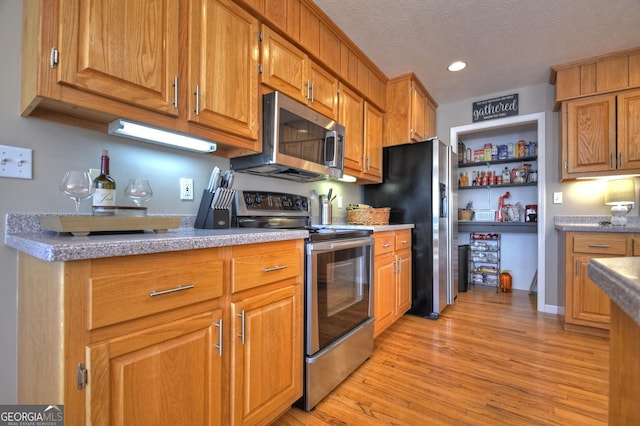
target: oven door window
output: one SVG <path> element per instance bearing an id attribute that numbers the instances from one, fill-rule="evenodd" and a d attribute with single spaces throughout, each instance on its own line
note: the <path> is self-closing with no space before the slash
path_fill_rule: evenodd
<path id="1" fill-rule="evenodd" d="M 315 256 L 316 288 L 317 299 L 315 303 L 317 311 L 317 326 L 319 349 L 323 348 L 366 320 L 370 317 L 370 295 L 371 275 L 370 246 L 362 246 L 319 253 Z"/>

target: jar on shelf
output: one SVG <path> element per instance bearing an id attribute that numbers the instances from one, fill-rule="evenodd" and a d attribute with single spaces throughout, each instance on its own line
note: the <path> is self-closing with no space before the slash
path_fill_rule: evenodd
<path id="1" fill-rule="evenodd" d="M 511 292 L 512 288 L 512 278 L 508 271 L 509 270 L 504 270 L 500 273 L 499 278 L 499 287 L 503 292 L 507 293 Z"/>

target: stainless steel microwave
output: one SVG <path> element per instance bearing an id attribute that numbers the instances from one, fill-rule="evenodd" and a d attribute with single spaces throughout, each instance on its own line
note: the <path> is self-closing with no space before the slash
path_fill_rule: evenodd
<path id="1" fill-rule="evenodd" d="M 331 119 L 316 112 L 307 106 L 277 91 L 263 96 L 263 153 L 230 159 L 230 165 L 232 170 L 302 182 L 309 182 L 332 178 L 339 178 L 343 176 L 345 132 L 344 126 Z"/>

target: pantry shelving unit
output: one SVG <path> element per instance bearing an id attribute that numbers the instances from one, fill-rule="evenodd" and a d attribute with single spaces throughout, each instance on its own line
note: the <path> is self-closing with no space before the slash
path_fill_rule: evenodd
<path id="1" fill-rule="evenodd" d="M 486 286 L 495 287 L 498 293 L 499 285 L 501 239 L 499 234 L 476 233 L 472 232 L 469 237 L 470 242 L 469 247 L 469 282 L 473 285 L 481 285 Z"/>

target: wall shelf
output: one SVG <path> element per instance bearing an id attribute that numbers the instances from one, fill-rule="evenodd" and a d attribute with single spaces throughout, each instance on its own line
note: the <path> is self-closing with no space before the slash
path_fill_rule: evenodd
<path id="1" fill-rule="evenodd" d="M 487 166 L 499 164 L 503 164 L 523 162 L 532 161 L 537 161 L 537 156 L 530 156 L 528 157 L 513 158 L 498 160 L 482 161 L 478 162 L 462 163 L 458 163 L 458 167 L 459 169 L 463 168 Z"/>
<path id="2" fill-rule="evenodd" d="M 458 220 L 458 232 L 472 232 L 495 233 L 537 233 L 537 222 L 504 222 L 482 221 L 468 221 Z"/>
<path id="3" fill-rule="evenodd" d="M 485 185 L 467 186 L 457 187 L 458 190 L 466 190 L 487 188 L 488 189 L 494 188 L 515 187 L 532 186 L 536 186 L 538 182 L 528 182 L 524 183 L 520 183 L 498 184 Z"/>

